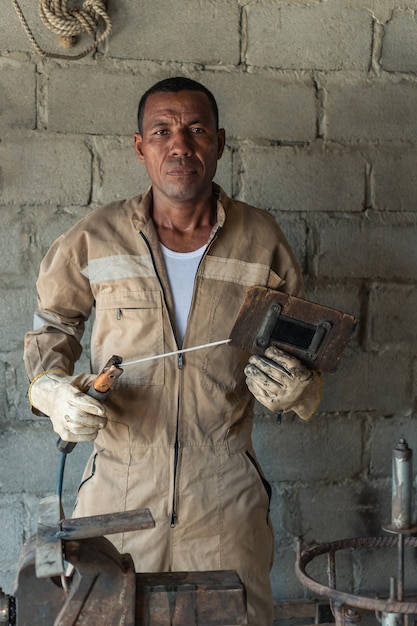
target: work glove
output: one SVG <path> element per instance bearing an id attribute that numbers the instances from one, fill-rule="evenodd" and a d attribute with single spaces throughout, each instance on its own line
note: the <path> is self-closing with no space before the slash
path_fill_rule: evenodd
<path id="1" fill-rule="evenodd" d="M 246 376 L 246 384 L 253 395 L 262 405 L 274 412 L 293 410 L 302 420 L 308 420 L 315 412 L 321 401 L 321 391 L 322 383 L 321 376 L 318 372 L 310 370 L 296 358 L 280 350 L 274 346 L 269 346 L 265 352 L 265 356 L 254 355 L 250 357 L 249 362 L 244 371 Z"/>
<path id="2" fill-rule="evenodd" d="M 55 432 L 65 441 L 78 442 L 92 441 L 96 438 L 98 431 L 106 426 L 107 420 L 103 404 L 86 394 L 94 379 L 92 375 L 82 374 L 75 376 L 67 376 L 64 372 L 51 370 L 34 379 L 29 388 L 28 394 L 31 405 L 36 409 L 50 418 Z"/>

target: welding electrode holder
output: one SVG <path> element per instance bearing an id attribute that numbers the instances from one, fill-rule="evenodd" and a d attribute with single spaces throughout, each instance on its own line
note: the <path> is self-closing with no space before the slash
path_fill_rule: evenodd
<path id="1" fill-rule="evenodd" d="M 123 372 L 123 370 L 120 366 L 122 363 L 122 357 L 115 355 L 113 355 L 107 362 L 95 379 L 87 392 L 88 395 L 102 403 L 105 401 L 113 384 Z M 73 450 L 77 442 L 65 441 L 59 438 L 57 442 L 57 447 L 60 452 L 67 454 Z"/>

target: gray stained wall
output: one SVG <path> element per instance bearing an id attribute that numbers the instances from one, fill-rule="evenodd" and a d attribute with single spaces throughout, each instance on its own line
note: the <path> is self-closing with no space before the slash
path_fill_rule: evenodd
<path id="1" fill-rule="evenodd" d="M 308 423 L 285 416 L 281 425 L 258 406 L 255 423 L 255 446 L 273 489 L 272 514 L 277 544 L 272 577 L 275 600 L 302 598 L 308 595 L 293 574 L 298 537 L 308 546 L 341 538 L 382 534 L 381 526 L 391 517 L 391 452 L 401 436 L 417 451 L 416 411 L 417 285 L 417 29 L 415 0 L 301 0 L 297 2 L 274 0 L 109 0 L 108 9 L 113 25 L 110 37 L 95 53 L 75 62 L 41 57 L 32 47 L 10 2 L 3 0 L 0 27 L 0 211 L 1 223 L 0 308 L 0 585 L 9 593 L 22 543 L 35 532 L 39 499 L 54 490 L 58 461 L 54 435 L 47 420 L 34 418 L 29 411 L 22 351 L 24 333 L 31 328 L 38 264 L 52 241 L 94 206 L 138 193 L 149 183 L 134 153 L 132 136 L 136 129 L 136 104 L 142 92 L 156 80 L 180 73 L 204 82 L 217 96 L 228 139 L 216 180 L 235 197 L 270 210 L 282 226 L 302 266 L 309 299 L 355 314 L 360 323 L 337 373 L 326 377 L 321 411 Z M 342 560 L 340 582 L 349 590 L 388 590 L 389 575 L 396 575 L 394 560 L 379 552 L 369 562 L 349 555 Z M 64 51 L 41 22 L 33 0 L 19 2 L 41 47 L 50 52 L 76 54 L 91 42 L 86 35 L 72 51 Z M 89 445 L 79 445 L 68 461 L 64 486 L 66 514 L 70 512 Z M 87 368 L 87 352 L 79 368 Z"/>

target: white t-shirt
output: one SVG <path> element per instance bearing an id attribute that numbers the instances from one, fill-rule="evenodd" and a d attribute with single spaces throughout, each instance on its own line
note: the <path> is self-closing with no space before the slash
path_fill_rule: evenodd
<path id="1" fill-rule="evenodd" d="M 184 337 L 193 293 L 195 277 L 198 266 L 206 248 L 206 245 L 194 251 L 183 253 L 172 251 L 161 244 L 161 247 L 167 270 L 174 302 L 176 322 L 181 341 Z"/>

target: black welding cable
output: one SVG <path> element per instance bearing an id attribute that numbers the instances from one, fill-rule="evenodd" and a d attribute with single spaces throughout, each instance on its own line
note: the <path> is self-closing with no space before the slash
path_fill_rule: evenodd
<path id="1" fill-rule="evenodd" d="M 60 461 L 59 465 L 57 481 L 56 488 L 56 492 L 61 500 L 61 496 L 62 498 L 63 482 L 64 472 L 67 454 L 64 450 L 60 455 Z"/>

